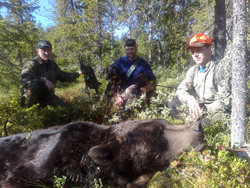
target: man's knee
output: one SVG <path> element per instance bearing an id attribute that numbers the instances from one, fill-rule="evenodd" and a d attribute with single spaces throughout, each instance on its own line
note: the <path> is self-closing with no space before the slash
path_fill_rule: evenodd
<path id="1" fill-rule="evenodd" d="M 61 107 L 66 105 L 66 104 L 63 99 L 62 99 L 59 97 L 55 95 L 54 94 L 53 101 L 50 102 L 50 105 L 55 106 L 61 106 Z"/>
<path id="2" fill-rule="evenodd" d="M 139 87 L 138 89 L 137 85 L 134 84 L 132 85 L 127 88 L 126 89 L 124 93 L 124 95 L 125 95 L 127 99 L 132 99 L 134 96 L 139 94 L 138 91 Z"/>
<path id="3" fill-rule="evenodd" d="M 26 107 L 30 107 L 39 102 L 39 94 L 41 93 L 41 89 L 39 85 L 38 84 L 34 82 L 35 83 L 30 83 L 30 84 L 26 86 L 21 89 L 21 105 Z"/>
<path id="4" fill-rule="evenodd" d="M 28 86 L 23 87 L 23 93 L 26 93 L 28 95 L 40 94 L 41 92 L 41 88 L 38 83 L 33 82 L 27 85 Z"/>
<path id="5" fill-rule="evenodd" d="M 172 99 L 169 103 L 168 101 L 168 107 L 171 109 L 175 109 L 181 106 L 182 104 L 180 100 L 177 98 Z"/>
<path id="6" fill-rule="evenodd" d="M 168 106 L 170 110 L 170 112 L 173 118 L 178 119 L 180 119 L 179 114 L 180 116 L 180 113 L 178 109 L 176 109 L 182 105 L 181 101 L 177 98 L 175 98 L 173 99 L 169 102 L 168 101 Z"/>

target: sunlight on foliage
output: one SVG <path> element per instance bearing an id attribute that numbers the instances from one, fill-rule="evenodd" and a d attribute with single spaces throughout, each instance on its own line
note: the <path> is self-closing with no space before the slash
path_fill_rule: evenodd
<path id="1" fill-rule="evenodd" d="M 55 180 L 54 181 L 54 187 L 57 188 L 64 188 L 65 186 L 65 182 L 66 184 L 67 177 L 65 176 L 60 177 L 54 176 Z"/>
<path id="2" fill-rule="evenodd" d="M 0 129 L 2 130 L 0 136 L 4 136 L 21 132 L 29 132 L 35 129 L 41 128 L 43 124 L 42 124 L 44 117 L 40 116 L 37 105 L 35 105 L 29 109 L 25 109 L 21 107 L 19 102 L 17 98 L 14 97 L 11 101 L 8 101 L 0 103 Z"/>
<path id="3" fill-rule="evenodd" d="M 168 168 L 164 172 L 159 172 L 153 177 L 151 181 L 148 185 L 149 188 L 172 187 L 200 187 L 204 188 L 209 187 L 248 187 L 250 182 L 248 177 L 250 172 L 247 161 L 233 156 L 227 151 L 223 150 L 216 151 L 213 147 L 211 150 L 207 149 L 206 153 L 202 154 L 194 152 L 189 153 L 185 153 L 178 159 L 177 164 Z"/>
<path id="4" fill-rule="evenodd" d="M 103 185 L 101 179 L 98 180 L 98 182 L 95 178 L 94 181 L 94 183 L 93 188 L 103 188 Z"/>

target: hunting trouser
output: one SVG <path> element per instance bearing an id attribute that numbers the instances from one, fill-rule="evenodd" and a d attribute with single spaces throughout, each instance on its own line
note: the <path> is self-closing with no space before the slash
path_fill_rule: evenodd
<path id="1" fill-rule="evenodd" d="M 227 112 L 224 112 L 220 111 L 212 113 L 211 115 L 207 115 L 206 113 L 207 109 L 204 105 L 203 103 L 199 103 L 200 107 L 202 108 L 205 113 L 203 115 L 203 120 L 205 120 L 204 123 L 208 125 L 210 122 L 211 121 L 217 121 L 223 118 L 223 116 L 227 114 L 227 115 L 231 113 Z M 168 101 L 168 107 L 170 108 L 170 112 L 173 118 L 178 119 L 180 119 L 180 110 L 179 112 L 178 107 L 182 107 L 180 106 L 183 105 L 179 99 L 177 98 L 172 99 L 169 103 Z M 207 121 L 208 119 L 209 121 L 209 122 Z"/>
<path id="2" fill-rule="evenodd" d="M 38 103 L 42 106 L 48 106 L 46 105 L 57 106 L 61 106 L 65 105 L 65 103 L 62 99 L 58 97 L 53 93 L 48 92 L 48 90 L 47 86 L 41 86 L 35 82 L 31 82 L 33 83 L 28 84 L 21 89 L 21 106 L 26 107 L 30 107 Z"/>

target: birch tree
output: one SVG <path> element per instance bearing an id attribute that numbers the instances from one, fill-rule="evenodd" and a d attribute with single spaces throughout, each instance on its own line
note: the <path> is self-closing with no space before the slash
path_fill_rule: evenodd
<path id="1" fill-rule="evenodd" d="M 231 147 L 239 147 L 243 146 L 246 142 L 246 128 L 247 120 L 246 116 L 247 102 L 246 104 L 247 98 L 247 87 L 246 83 L 247 77 L 247 64 L 246 41 L 247 38 L 246 33 L 246 0 L 233 0 L 233 44 L 232 67 L 232 104 L 231 125 L 232 123 L 231 132 Z"/>

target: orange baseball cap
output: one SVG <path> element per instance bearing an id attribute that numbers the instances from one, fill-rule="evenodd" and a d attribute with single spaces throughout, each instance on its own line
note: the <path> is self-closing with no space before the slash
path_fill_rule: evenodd
<path id="1" fill-rule="evenodd" d="M 206 44 L 211 45 L 211 39 L 206 35 L 202 33 L 199 33 L 190 38 L 189 42 L 188 43 L 187 49 L 191 48 L 192 47 L 201 47 L 205 45 Z"/>

